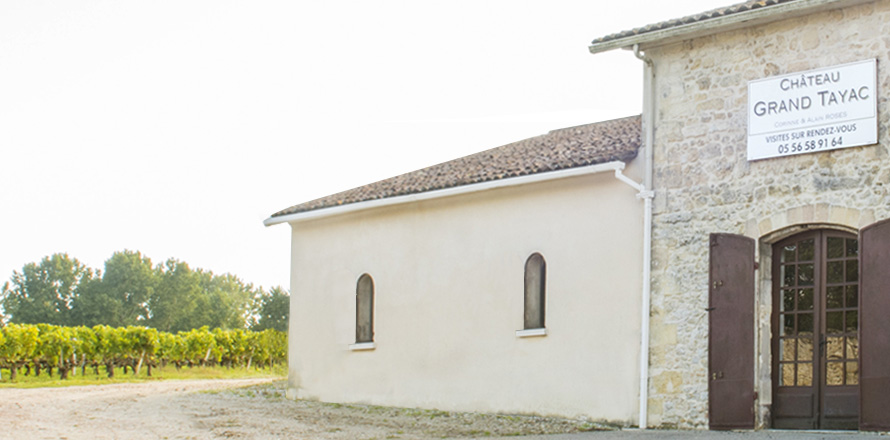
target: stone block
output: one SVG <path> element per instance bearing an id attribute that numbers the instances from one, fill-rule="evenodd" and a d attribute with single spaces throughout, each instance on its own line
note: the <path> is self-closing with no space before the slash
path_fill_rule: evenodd
<path id="1" fill-rule="evenodd" d="M 786 211 L 786 219 L 788 225 L 792 225 L 804 223 L 803 216 L 803 208 L 799 207 L 795 207 L 790 209 Z"/>
<path id="2" fill-rule="evenodd" d="M 701 103 L 696 106 L 696 112 L 700 113 L 705 112 L 724 110 L 725 106 L 725 100 L 720 98 L 716 98 L 714 99 L 710 99 Z"/>
<path id="3" fill-rule="evenodd" d="M 758 223 L 753 219 L 748 219 L 745 224 L 745 230 L 744 235 L 752 238 L 757 239 L 761 235 L 759 230 Z"/>
<path id="4" fill-rule="evenodd" d="M 833 205 L 829 207 L 829 217 L 828 219 L 829 223 L 839 224 L 843 224 L 847 217 L 847 212 L 846 208 L 838 206 Z"/>
<path id="5" fill-rule="evenodd" d="M 871 224 L 875 223 L 875 217 L 874 210 L 870 209 L 867 209 L 860 212 L 860 217 L 858 223 L 859 228 L 863 228 Z"/>
<path id="6" fill-rule="evenodd" d="M 655 346 L 675 346 L 677 343 L 677 329 L 675 325 L 671 325 L 663 324 L 658 327 L 658 331 L 654 335 L 654 339 L 651 343 Z"/>
<path id="7" fill-rule="evenodd" d="M 813 221 L 817 223 L 829 223 L 829 205 L 825 203 L 819 203 L 814 206 L 814 212 Z"/>
<path id="8" fill-rule="evenodd" d="M 772 222 L 769 218 L 761 221 L 758 225 L 758 226 L 760 230 L 760 235 L 765 235 L 773 230 L 772 226 Z"/>
<path id="9" fill-rule="evenodd" d="M 775 231 L 773 230 L 781 229 L 789 225 L 789 222 L 787 221 L 786 212 L 782 211 L 773 214 L 770 218 L 770 222 L 771 230 L 769 231 Z"/>
<path id="10" fill-rule="evenodd" d="M 672 394 L 678 392 L 683 384 L 683 374 L 678 371 L 667 371 L 651 378 L 652 385 L 656 393 L 661 394 Z"/>
<path id="11" fill-rule="evenodd" d="M 855 227 L 859 226 L 859 222 L 861 214 L 859 210 L 847 208 L 845 214 L 844 222 L 843 224 L 848 226 Z"/>

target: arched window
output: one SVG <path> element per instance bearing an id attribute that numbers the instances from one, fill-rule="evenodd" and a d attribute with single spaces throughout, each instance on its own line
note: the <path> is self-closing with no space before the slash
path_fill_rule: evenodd
<path id="1" fill-rule="evenodd" d="M 527 260 L 525 264 L 524 293 L 524 329 L 538 329 L 545 328 L 545 297 L 546 275 L 546 263 L 542 255 L 538 253 L 534 253 Z"/>
<path id="2" fill-rule="evenodd" d="M 367 274 L 362 274 L 357 281 L 356 294 L 356 343 L 362 343 L 373 342 L 374 333 L 373 328 L 374 292 L 374 285 L 372 277 Z"/>

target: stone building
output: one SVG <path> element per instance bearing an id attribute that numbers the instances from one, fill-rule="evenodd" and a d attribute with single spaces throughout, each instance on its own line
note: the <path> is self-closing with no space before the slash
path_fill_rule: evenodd
<path id="1" fill-rule="evenodd" d="M 890 390 L 886 318 L 874 312 L 887 310 L 889 289 L 870 278 L 876 257 L 887 265 L 886 232 L 868 226 L 890 218 L 888 135 L 890 1 L 767 0 L 755 1 L 600 38 L 589 47 L 595 53 L 617 48 L 636 50 L 646 65 L 643 127 L 652 146 L 652 188 L 655 192 L 652 222 L 651 345 L 646 415 L 650 426 L 704 427 L 708 426 L 889 429 Z M 714 274 L 715 252 L 732 236 L 710 236 L 715 233 L 737 234 L 750 255 L 754 277 L 745 276 L 746 286 L 721 284 L 726 274 Z M 740 295 L 742 303 L 724 303 L 726 295 Z"/>
<path id="2" fill-rule="evenodd" d="M 890 0 L 757 0 L 599 38 L 589 46 L 592 53 L 624 48 L 642 60 L 644 98 L 642 116 L 565 129 L 275 212 L 265 224 L 289 223 L 292 228 L 291 330 L 289 396 L 390 405 L 580 416 L 632 426 L 728 429 L 788 428 L 890 430 L 890 249 L 890 163 L 887 134 L 890 39 Z"/>

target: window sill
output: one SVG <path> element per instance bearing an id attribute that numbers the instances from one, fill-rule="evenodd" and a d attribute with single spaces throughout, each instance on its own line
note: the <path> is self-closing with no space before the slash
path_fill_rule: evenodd
<path id="1" fill-rule="evenodd" d="M 542 336 L 547 336 L 547 328 L 536 328 L 534 329 L 529 329 L 517 330 L 515 333 L 517 338 L 537 337 Z"/>
<path id="2" fill-rule="evenodd" d="M 349 344 L 349 349 L 353 351 L 362 351 L 373 350 L 376 348 L 376 344 L 373 342 L 363 342 L 359 343 Z"/>

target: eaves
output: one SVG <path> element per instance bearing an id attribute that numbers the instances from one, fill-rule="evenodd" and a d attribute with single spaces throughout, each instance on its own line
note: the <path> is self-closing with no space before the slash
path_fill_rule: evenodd
<path id="1" fill-rule="evenodd" d="M 877 0 L 800 0 L 752 9 L 733 14 L 715 17 L 649 31 L 645 30 L 616 38 L 605 37 L 595 40 L 589 47 L 589 51 L 594 54 L 620 48 L 631 49 L 635 44 L 644 49 L 661 46 L 691 39 L 792 18 L 835 9 L 873 2 Z"/>

